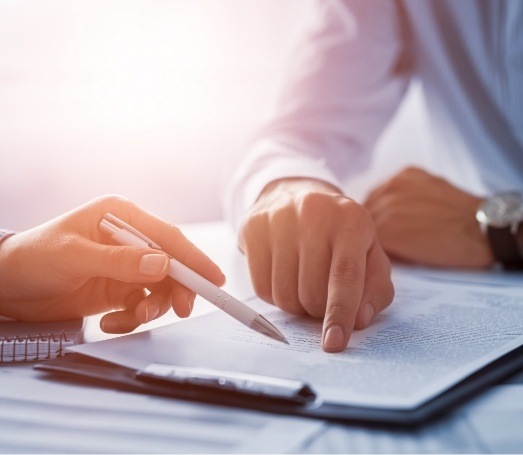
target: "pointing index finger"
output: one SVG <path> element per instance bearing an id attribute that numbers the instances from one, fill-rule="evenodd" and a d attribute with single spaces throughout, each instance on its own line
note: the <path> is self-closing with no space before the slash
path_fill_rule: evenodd
<path id="1" fill-rule="evenodd" d="M 352 254 L 347 251 L 340 252 L 338 247 L 333 255 L 329 279 L 327 305 L 323 328 L 323 349 L 328 352 L 337 352 L 342 350 L 346 347 L 354 326 L 357 312 L 363 295 L 365 268 L 365 254 Z"/>

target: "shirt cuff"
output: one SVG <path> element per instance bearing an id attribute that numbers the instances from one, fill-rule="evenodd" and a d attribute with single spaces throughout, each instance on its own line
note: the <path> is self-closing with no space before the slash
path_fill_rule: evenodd
<path id="1" fill-rule="evenodd" d="M 5 240 L 11 236 L 15 234 L 15 232 L 10 230 L 0 229 L 0 245 Z M 0 315 L 0 323 L 5 322 L 14 321 L 14 319 Z"/>
<path id="2" fill-rule="evenodd" d="M 15 234 L 15 232 L 10 230 L 0 229 L 0 244 L 9 237 Z"/>

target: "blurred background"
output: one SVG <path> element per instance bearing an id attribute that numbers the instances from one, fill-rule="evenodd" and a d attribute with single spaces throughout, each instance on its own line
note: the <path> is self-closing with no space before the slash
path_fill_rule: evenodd
<path id="1" fill-rule="evenodd" d="M 313 11 L 312 0 L 0 0 L 0 226 L 17 230 L 29 228 L 102 194 L 119 193 L 174 223 L 214 220 L 222 218 L 221 200 L 223 187 L 231 170 L 246 151 L 246 144 L 269 107 L 289 57 L 289 49 Z M 407 162 L 420 160 L 423 107 L 419 89 L 414 86 L 400 114 L 379 144 L 388 166 L 376 161 L 373 176 L 354 183 L 355 193 L 364 191 L 379 173 L 390 174 Z"/>

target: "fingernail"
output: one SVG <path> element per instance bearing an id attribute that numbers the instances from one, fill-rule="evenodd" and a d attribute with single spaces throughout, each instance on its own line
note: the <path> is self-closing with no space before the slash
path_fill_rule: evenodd
<path id="1" fill-rule="evenodd" d="M 146 254 L 140 259 L 139 268 L 139 273 L 145 276 L 156 276 L 162 273 L 165 269 L 167 265 L 168 260 L 166 255 L 162 254 Z"/>
<path id="2" fill-rule="evenodd" d="M 103 332 L 108 333 L 114 333 L 118 331 L 118 326 L 116 322 L 110 319 L 102 319 L 100 322 L 100 326 Z"/>
<path id="3" fill-rule="evenodd" d="M 375 315 L 375 310 L 372 304 L 368 303 L 365 305 L 364 312 L 364 326 L 366 327 L 368 326 Z"/>
<path id="4" fill-rule="evenodd" d="M 157 317 L 160 310 L 159 305 L 154 302 L 149 303 L 149 304 L 138 307 L 136 311 L 139 321 L 143 324 L 149 322 Z"/>
<path id="5" fill-rule="evenodd" d="M 342 349 L 344 345 L 345 338 L 343 330 L 340 325 L 334 325 L 329 327 L 324 338 L 323 346 L 326 350 L 330 351 L 334 351 Z"/>
<path id="6" fill-rule="evenodd" d="M 103 332 L 108 333 L 109 328 L 110 328 L 108 323 L 103 319 L 100 322 L 100 327 Z"/>

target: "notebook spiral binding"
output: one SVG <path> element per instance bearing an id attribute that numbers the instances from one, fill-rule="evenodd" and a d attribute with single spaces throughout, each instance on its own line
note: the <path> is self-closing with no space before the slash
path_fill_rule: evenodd
<path id="1" fill-rule="evenodd" d="M 47 334 L 43 334 L 9 337 L 5 336 L 0 338 L 0 363 L 7 362 L 21 362 L 50 359 L 51 358 L 63 356 L 65 347 L 71 344 L 72 340 L 66 336 L 65 330 L 59 333 L 51 332 Z"/>

